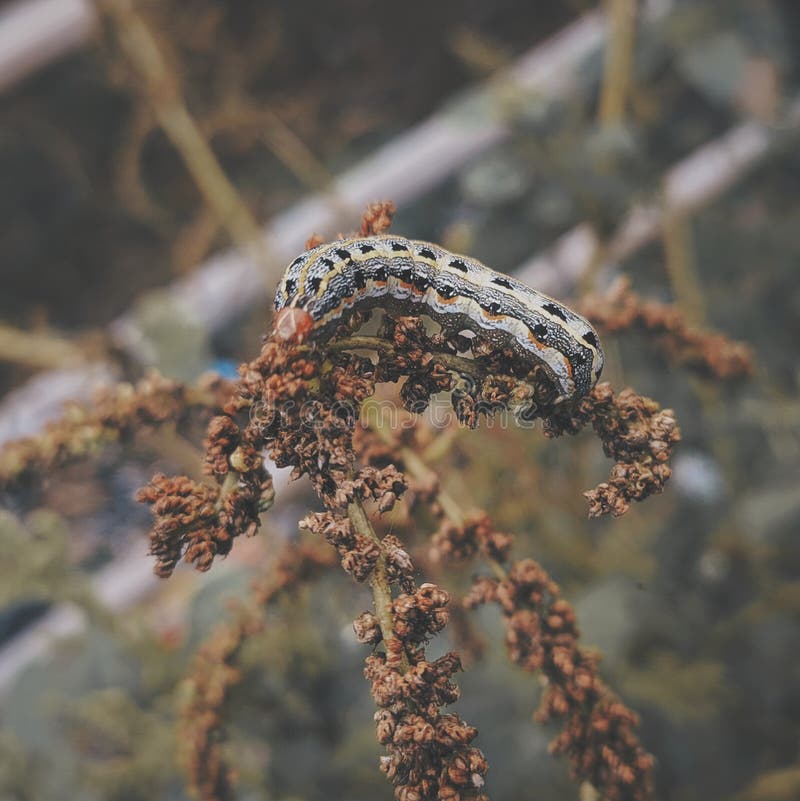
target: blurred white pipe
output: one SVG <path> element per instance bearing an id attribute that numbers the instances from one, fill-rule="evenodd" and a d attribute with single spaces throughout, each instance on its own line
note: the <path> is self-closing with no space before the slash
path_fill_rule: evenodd
<path id="1" fill-rule="evenodd" d="M 775 143 L 781 140 L 786 127 L 800 127 L 800 99 L 791 104 L 781 129 L 751 120 L 735 127 L 716 139 L 698 148 L 667 171 L 662 180 L 663 193 L 660 204 L 638 205 L 631 210 L 605 245 L 605 260 L 608 264 L 626 259 L 660 235 L 665 218 L 671 214 L 688 214 L 718 197 L 768 155 Z M 514 273 L 518 278 L 548 294 L 568 295 L 591 264 L 600 241 L 589 223 L 582 223 L 561 236 L 550 248 L 520 265 Z"/>
<path id="2" fill-rule="evenodd" d="M 50 370 L 35 375 L 25 383 L 7 393 L 0 404 L 0 447 L 7 441 L 33 435 L 42 429 L 46 423 L 63 415 L 65 401 L 75 399 L 88 400 L 99 387 L 113 383 L 117 376 L 115 371 L 110 365 L 95 363 L 57 370 Z"/>
<path id="3" fill-rule="evenodd" d="M 0 92 L 28 74 L 56 58 L 82 45 L 90 36 L 96 23 L 96 12 L 90 0 L 19 0 L 0 9 Z"/>

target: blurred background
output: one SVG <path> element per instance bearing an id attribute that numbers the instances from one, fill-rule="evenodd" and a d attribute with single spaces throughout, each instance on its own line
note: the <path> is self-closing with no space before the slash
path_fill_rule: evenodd
<path id="1" fill-rule="evenodd" d="M 683 436 L 668 489 L 616 520 L 586 521 L 583 492 L 605 476 L 609 465 L 591 435 L 551 442 L 537 431 L 495 428 L 450 432 L 438 466 L 455 497 L 484 508 L 517 539 L 517 553 L 542 561 L 576 607 L 584 642 L 603 650 L 603 676 L 642 718 L 642 742 L 656 757 L 656 797 L 667 801 L 800 799 L 800 272 L 800 6 L 791 0 L 611 0 L 603 5 L 575 0 L 368 3 L 363 0 L 139 0 L 16 0 L 0 6 L 0 442 L 34 434 L 70 400 L 88 401 L 99 384 L 139 378 L 149 367 L 186 382 L 212 369 L 226 375 L 257 354 L 281 271 L 311 235 L 353 231 L 367 202 L 390 198 L 399 205 L 392 231 L 464 252 L 565 300 L 606 287 L 621 274 L 646 298 L 675 303 L 689 320 L 751 344 L 757 372 L 749 383 L 706 382 L 674 367 L 640 337 L 608 338 L 606 378 L 674 408 Z M 231 557 L 203 576 L 186 569 L 160 583 L 146 554 L 148 514 L 132 497 L 155 471 L 197 474 L 203 428 L 201 424 L 98 449 L 93 458 L 26 481 L 0 494 L 0 799 L 186 799 L 175 757 L 175 698 L 193 652 L 307 511 L 316 506 L 308 485 L 278 479 L 278 501 L 257 538 L 238 542 Z M 390 799 L 392 789 L 379 772 L 371 701 L 350 621 L 370 604 L 366 590 L 333 570 L 279 611 L 243 655 L 243 680 L 231 699 L 231 748 L 242 799 Z M 481 730 L 478 743 L 491 764 L 487 788 L 493 799 L 577 799 L 564 764 L 546 754 L 551 733 L 530 721 L 540 688 L 506 660 L 499 617 L 486 609 L 473 622 L 458 712 Z M 444 584 L 455 591 L 468 585 L 469 569 Z"/>

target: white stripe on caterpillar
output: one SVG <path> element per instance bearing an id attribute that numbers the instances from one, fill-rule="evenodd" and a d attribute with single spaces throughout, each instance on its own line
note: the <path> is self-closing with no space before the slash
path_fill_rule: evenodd
<path id="1" fill-rule="evenodd" d="M 379 307 L 405 314 L 426 314 L 450 330 L 470 330 L 488 338 L 499 347 L 511 347 L 515 353 L 532 364 L 542 364 L 558 386 L 561 401 L 578 398 L 589 392 L 602 372 L 604 357 L 596 332 L 585 319 L 557 301 L 487 267 L 474 259 L 450 253 L 435 244 L 382 235 L 342 240 L 317 247 L 302 254 L 289 265 L 279 285 L 275 300 L 275 309 L 294 308 L 305 310 L 312 318 L 307 338 L 321 342 L 351 310 Z"/>

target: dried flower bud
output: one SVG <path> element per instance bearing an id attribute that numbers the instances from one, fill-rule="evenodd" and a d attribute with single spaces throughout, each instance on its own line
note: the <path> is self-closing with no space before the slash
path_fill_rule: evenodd
<path id="1" fill-rule="evenodd" d="M 375 644 L 381 641 L 382 636 L 378 620 L 372 613 L 364 612 L 356 618 L 353 624 L 353 628 L 358 642 L 364 644 Z"/>

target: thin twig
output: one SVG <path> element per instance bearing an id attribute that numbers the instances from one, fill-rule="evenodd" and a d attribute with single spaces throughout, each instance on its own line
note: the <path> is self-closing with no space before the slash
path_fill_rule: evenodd
<path id="1" fill-rule="evenodd" d="M 49 333 L 25 331 L 0 322 L 0 361 L 12 362 L 35 368 L 51 369 L 79 364 L 86 361 L 86 355 L 81 348 L 66 340 Z"/>
<path id="2" fill-rule="evenodd" d="M 706 316 L 705 311 L 706 306 L 700 281 L 693 258 L 690 220 L 687 214 L 667 212 L 664 218 L 662 235 L 665 253 L 665 267 L 677 304 L 689 320 L 696 325 L 703 325 Z"/>
<path id="3" fill-rule="evenodd" d="M 98 7 L 112 24 L 122 51 L 141 81 L 141 87 L 162 128 L 179 153 L 208 206 L 213 210 L 235 244 L 241 248 L 251 250 L 263 260 L 265 256 L 260 229 L 255 219 L 226 175 L 183 100 L 178 79 L 161 51 L 160 44 L 130 0 L 96 0 Z"/>
<path id="4" fill-rule="evenodd" d="M 334 342 L 326 343 L 327 351 L 374 350 L 391 359 L 397 356 L 396 351 L 391 342 L 378 336 L 366 335 L 353 335 Z M 476 377 L 484 375 L 485 371 L 476 360 L 452 354 L 438 352 L 430 355 L 447 369 L 457 373 L 471 375 Z"/>
<path id="5" fill-rule="evenodd" d="M 635 37 L 636 9 L 636 0 L 607 0 L 607 12 L 611 32 L 607 45 L 602 89 L 598 115 L 599 123 L 604 126 L 620 125 L 623 121 L 631 84 L 633 53 Z"/>

